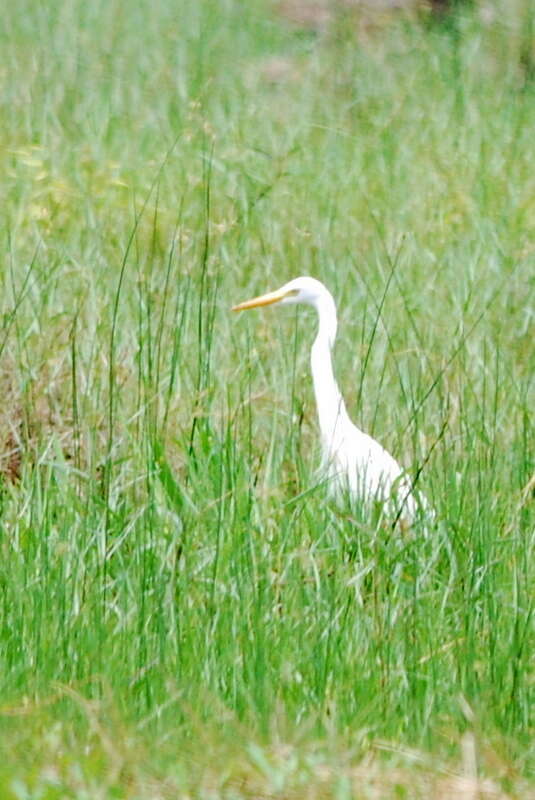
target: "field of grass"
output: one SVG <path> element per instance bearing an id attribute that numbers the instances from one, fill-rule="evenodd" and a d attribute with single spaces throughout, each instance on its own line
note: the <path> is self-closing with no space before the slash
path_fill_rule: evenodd
<path id="1" fill-rule="evenodd" d="M 0 800 L 208 798 L 535 798 L 534 701 L 535 453 L 535 14 L 529 0 L 496 0 L 433 23 L 425 16 L 338 10 L 320 31 L 299 27 L 267 0 L 94 0 L 21 0 L 2 13 L 0 74 L 3 259 L 0 328 L 0 519 Z M 437 512 L 436 528 L 395 532 L 330 501 L 318 479 L 318 436 L 308 359 L 315 323 L 312 312 L 276 308 L 232 316 L 229 306 L 304 273 L 322 279 L 337 298 L 340 325 L 335 357 L 337 374 L 353 420 L 387 446 L 418 480 Z"/>

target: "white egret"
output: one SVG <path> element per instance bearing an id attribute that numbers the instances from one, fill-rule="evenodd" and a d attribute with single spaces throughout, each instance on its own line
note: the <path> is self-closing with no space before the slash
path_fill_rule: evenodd
<path id="1" fill-rule="evenodd" d="M 375 499 L 385 504 L 390 512 L 402 518 L 413 519 L 419 506 L 426 506 L 425 501 L 414 494 L 410 481 L 397 462 L 379 443 L 352 423 L 334 376 L 331 355 L 337 332 L 337 316 L 335 303 L 330 291 L 319 281 L 310 277 L 299 277 L 287 283 L 277 290 L 254 298 L 234 306 L 233 312 L 275 304 L 286 305 L 301 304 L 310 305 L 316 309 L 319 321 L 318 331 L 311 350 L 311 366 L 323 454 L 323 469 L 333 488 L 345 490 L 365 502 Z"/>

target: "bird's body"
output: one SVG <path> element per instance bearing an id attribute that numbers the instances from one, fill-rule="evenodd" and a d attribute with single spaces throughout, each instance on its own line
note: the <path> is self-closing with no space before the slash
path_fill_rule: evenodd
<path id="1" fill-rule="evenodd" d="M 284 304 L 304 303 L 313 306 L 317 311 L 319 323 L 317 334 L 311 350 L 311 366 L 323 454 L 323 469 L 333 489 L 345 491 L 365 502 L 376 500 L 385 504 L 390 512 L 409 519 L 414 518 L 419 505 L 418 500 L 413 493 L 410 482 L 398 463 L 377 441 L 362 431 L 350 420 L 333 372 L 331 352 L 337 334 L 337 319 L 336 308 L 332 295 L 320 281 L 309 277 L 301 277 L 291 281 L 276 291 L 235 306 L 234 311 L 277 303 Z"/>

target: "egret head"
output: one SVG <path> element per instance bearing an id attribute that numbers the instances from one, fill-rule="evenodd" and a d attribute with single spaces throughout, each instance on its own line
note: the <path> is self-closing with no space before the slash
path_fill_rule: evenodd
<path id="1" fill-rule="evenodd" d="M 239 311 L 257 307 L 275 304 L 284 305 L 299 304 L 297 303 L 311 305 L 317 308 L 321 300 L 331 296 L 329 292 L 321 282 L 311 277 L 298 277 L 285 284 L 277 290 L 254 298 L 239 304 L 232 308 L 233 311 Z"/>

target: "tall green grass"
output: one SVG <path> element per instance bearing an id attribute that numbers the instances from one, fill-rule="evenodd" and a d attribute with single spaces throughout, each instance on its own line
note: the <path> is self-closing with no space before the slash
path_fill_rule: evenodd
<path id="1" fill-rule="evenodd" d="M 529 3 L 500 3 L 459 13 L 451 25 L 434 24 L 424 17 L 338 15 L 321 34 L 294 27 L 268 3 L 77 2 L 24 3 L 2 15 L 1 140 L 4 197 L 1 335 L 2 449 L 0 603 L 2 798 L 222 796 L 445 797 L 466 790 L 527 798 L 533 769 L 534 373 L 535 94 L 526 54 L 533 46 Z M 308 361 L 315 323 L 310 314 L 273 310 L 232 317 L 230 305 L 301 274 L 312 274 L 328 284 L 339 305 L 336 371 L 353 418 L 403 461 L 437 510 L 437 528 L 394 534 L 388 526 L 330 501 L 318 475 L 318 440 Z"/>

